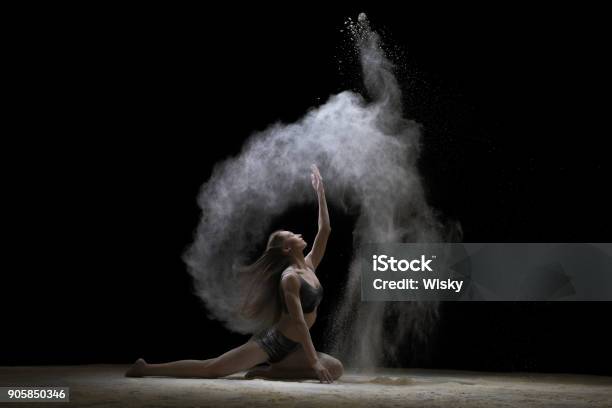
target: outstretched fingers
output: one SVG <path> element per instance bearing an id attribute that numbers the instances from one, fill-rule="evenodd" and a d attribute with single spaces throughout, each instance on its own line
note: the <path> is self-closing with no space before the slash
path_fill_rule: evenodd
<path id="1" fill-rule="evenodd" d="M 311 169 L 313 173 L 317 178 L 322 180 L 322 178 L 320 172 L 318 168 L 315 164 L 312 164 L 311 167 Z"/>

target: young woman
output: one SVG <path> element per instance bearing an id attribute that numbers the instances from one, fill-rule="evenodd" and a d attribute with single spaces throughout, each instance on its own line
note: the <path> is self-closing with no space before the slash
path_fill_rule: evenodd
<path id="1" fill-rule="evenodd" d="M 317 167 L 312 165 L 311 183 L 317 194 L 319 206 L 318 231 L 311 251 L 305 257 L 303 251 L 307 245 L 300 234 L 282 230 L 276 231 L 270 235 L 265 252 L 257 261 L 244 270 L 248 279 L 243 284 L 247 290 L 241 312 L 245 316 L 255 318 L 266 313 L 272 316 L 273 325 L 251 337 L 246 343 L 215 358 L 204 360 L 183 360 L 160 364 L 149 364 L 140 358 L 126 373 L 127 377 L 158 376 L 215 378 L 247 370 L 246 378 L 260 377 L 285 379 L 298 378 L 313 378 L 325 383 L 331 383 L 343 374 L 343 364 L 337 359 L 324 353 L 316 351 L 309 332 L 317 317 L 317 308 L 322 298 L 323 290 L 315 272 L 324 254 L 331 229 L 322 178 Z M 255 367 L 263 363 L 269 363 L 265 366 Z"/>

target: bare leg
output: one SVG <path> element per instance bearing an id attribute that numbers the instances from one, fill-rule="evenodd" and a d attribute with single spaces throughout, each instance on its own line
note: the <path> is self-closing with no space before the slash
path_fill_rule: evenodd
<path id="1" fill-rule="evenodd" d="M 264 368 L 255 368 L 249 371 L 245 374 L 245 378 L 259 378 L 282 379 L 294 379 L 298 378 L 309 379 L 318 379 L 316 372 L 310 367 L 303 348 L 299 347 L 296 351 L 290 354 L 278 363 L 272 363 L 270 367 Z M 322 363 L 330 372 L 334 381 L 343 375 L 343 365 L 339 360 L 325 353 L 317 352 L 319 358 Z"/>
<path id="2" fill-rule="evenodd" d="M 226 376 L 238 372 L 243 371 L 267 360 L 268 356 L 265 352 L 258 344 L 253 341 L 248 342 L 221 355 L 215 358 L 204 360 L 182 360 L 159 364 L 147 364 L 144 360 L 140 359 L 126 372 L 126 376 L 159 376 L 182 377 L 211 378 L 216 378 Z"/>

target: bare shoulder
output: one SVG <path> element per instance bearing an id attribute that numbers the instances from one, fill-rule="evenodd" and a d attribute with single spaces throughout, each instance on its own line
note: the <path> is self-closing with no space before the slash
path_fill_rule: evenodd
<path id="1" fill-rule="evenodd" d="M 305 261 L 307 265 L 312 271 L 312 272 L 316 272 L 316 269 L 313 264 L 310 254 L 309 254 L 305 257 Z"/>
<path id="2" fill-rule="evenodd" d="M 298 273 L 293 267 L 288 267 L 281 275 L 281 285 L 284 290 L 296 292 L 299 291 L 300 283 Z"/>

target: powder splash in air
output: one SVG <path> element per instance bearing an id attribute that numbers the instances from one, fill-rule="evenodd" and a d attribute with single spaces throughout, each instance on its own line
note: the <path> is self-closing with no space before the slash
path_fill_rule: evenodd
<path id="1" fill-rule="evenodd" d="M 216 164 L 210 179 L 202 186 L 198 201 L 203 213 L 193 243 L 183 257 L 194 280 L 195 292 L 205 304 L 211 318 L 222 321 L 228 329 L 245 334 L 257 331 L 272 322 L 246 320 L 236 313 L 242 299 L 235 283 L 238 278 L 238 267 L 247 263 L 254 256 L 254 243 L 266 241 L 273 220 L 293 205 L 315 202 L 308 171 L 312 163 L 317 163 L 324 177 L 328 202 L 348 211 L 359 211 L 353 235 L 355 250 L 364 242 L 439 242 L 443 229 L 425 199 L 422 183 L 416 164 L 419 153 L 420 134 L 418 124 L 402 117 L 401 93 L 390 62 L 379 45 L 379 37 L 371 28 L 363 12 L 356 22 L 349 21 L 348 27 L 360 56 L 364 82 L 369 98 L 368 102 L 361 94 L 347 91 L 331 96 L 323 105 L 311 109 L 297 122 L 290 124 L 275 124 L 263 131 L 250 136 L 237 156 Z M 386 359 L 396 358 L 401 347 L 412 338 L 426 336 L 437 315 L 437 303 L 377 302 L 361 303 L 357 261 L 353 260 L 346 278 L 344 297 L 336 297 L 338 303 L 330 321 L 328 345 L 331 351 L 350 366 L 376 366 Z"/>

